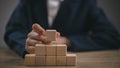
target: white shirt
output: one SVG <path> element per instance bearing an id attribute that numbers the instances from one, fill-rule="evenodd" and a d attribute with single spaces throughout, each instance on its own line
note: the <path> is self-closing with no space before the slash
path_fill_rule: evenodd
<path id="1" fill-rule="evenodd" d="M 48 13 L 48 21 L 49 27 L 51 27 L 53 23 L 53 21 L 57 14 L 59 8 L 60 2 L 60 0 L 47 0 Z"/>

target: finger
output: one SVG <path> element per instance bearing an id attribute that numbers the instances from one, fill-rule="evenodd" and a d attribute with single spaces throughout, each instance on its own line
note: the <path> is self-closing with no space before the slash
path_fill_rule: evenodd
<path id="1" fill-rule="evenodd" d="M 56 37 L 59 38 L 60 37 L 60 33 L 58 32 L 56 32 Z"/>
<path id="2" fill-rule="evenodd" d="M 26 39 L 29 41 L 27 42 L 31 44 L 28 45 L 34 45 L 38 42 L 36 41 L 41 41 L 43 43 L 47 43 L 49 41 L 46 40 L 46 36 L 42 35 L 38 35 L 38 33 L 34 32 L 30 32 L 32 33 L 28 34 L 28 38 L 30 39 Z"/>
<path id="3" fill-rule="evenodd" d="M 26 51 L 31 54 L 35 53 L 35 46 L 30 46 L 26 45 Z"/>
<path id="4" fill-rule="evenodd" d="M 41 43 L 41 41 L 39 41 L 32 39 L 28 38 L 26 41 L 26 45 L 31 46 L 35 46 L 37 44 Z"/>
<path id="5" fill-rule="evenodd" d="M 42 42 L 42 43 L 46 44 L 50 44 L 51 42 L 52 41 L 48 41 L 46 38 L 46 36 L 42 35 L 41 34 L 40 38 Z"/>
<path id="6" fill-rule="evenodd" d="M 33 31 L 28 34 L 27 44 L 28 42 L 30 46 L 31 44 L 31 46 L 37 44 L 35 43 L 39 43 L 40 40 L 41 42 L 46 44 L 49 43 L 50 43 L 50 42 L 46 40 L 46 36 L 44 35 L 40 35 L 37 33 Z"/>
<path id="7" fill-rule="evenodd" d="M 42 35 L 45 31 L 40 25 L 36 23 L 37 24 L 33 24 L 32 27 L 32 29 L 36 32 L 40 34 L 42 33 Z"/>
<path id="8" fill-rule="evenodd" d="M 38 32 L 33 31 L 28 34 L 28 38 L 34 39 L 35 40 L 39 40 L 40 42 L 40 34 L 36 33 Z"/>

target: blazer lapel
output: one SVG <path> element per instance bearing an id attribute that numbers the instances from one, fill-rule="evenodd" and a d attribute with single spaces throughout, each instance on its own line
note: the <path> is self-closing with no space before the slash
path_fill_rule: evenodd
<path id="1" fill-rule="evenodd" d="M 69 5 L 69 0 L 63 0 L 65 1 L 61 2 L 61 4 L 55 19 L 54 19 L 52 28 L 55 29 L 57 29 L 57 31 L 62 32 L 63 32 L 64 27 L 65 29 L 66 22 L 68 21 L 69 13 L 70 15 L 69 8 L 70 10 Z"/>
<path id="2" fill-rule="evenodd" d="M 33 7 L 32 12 L 33 10 L 33 14 L 32 15 L 34 16 L 32 16 L 34 20 L 33 22 L 39 23 L 43 28 L 48 29 L 49 27 L 48 28 L 48 23 L 47 10 L 47 1 L 45 0 L 35 0 L 37 1 L 33 1 L 35 2 L 32 7 Z"/>
<path id="3" fill-rule="evenodd" d="M 74 20 L 78 7 L 81 0 L 64 0 L 61 4 L 60 8 L 56 17 L 53 23 L 53 24 L 52 28 L 55 29 L 56 29 L 61 32 L 63 32 L 64 29 L 64 32 L 69 29 L 66 28 L 70 28 L 68 27 L 72 26 L 73 18 Z M 65 29 L 66 29 L 66 30 L 65 31 Z"/>
<path id="4" fill-rule="evenodd" d="M 71 11 L 68 23 L 70 24 L 67 24 L 66 29 L 66 30 L 70 30 L 68 29 L 72 27 L 72 24 L 76 24 L 72 22 L 75 22 L 75 19 L 78 12 L 78 10 L 80 7 L 80 1 L 82 0 L 70 0 L 70 13 Z"/>

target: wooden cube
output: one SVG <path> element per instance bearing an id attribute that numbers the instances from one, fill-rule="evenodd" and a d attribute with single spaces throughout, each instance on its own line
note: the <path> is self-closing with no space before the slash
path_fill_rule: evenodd
<path id="1" fill-rule="evenodd" d="M 66 56 L 67 50 L 67 46 L 64 44 L 57 44 L 57 56 Z"/>
<path id="2" fill-rule="evenodd" d="M 57 61 L 56 59 L 57 63 L 58 67 L 59 65 L 62 66 L 66 65 L 66 56 L 57 56 Z"/>
<path id="3" fill-rule="evenodd" d="M 56 30 L 46 30 L 46 32 L 45 33 L 48 41 L 56 41 Z"/>
<path id="4" fill-rule="evenodd" d="M 46 57 L 44 56 L 36 56 L 36 65 L 46 65 Z"/>
<path id="5" fill-rule="evenodd" d="M 25 57 L 24 64 L 27 65 L 35 65 L 35 54 L 26 54 Z"/>
<path id="6" fill-rule="evenodd" d="M 46 65 L 56 65 L 56 56 L 46 56 Z"/>
<path id="7" fill-rule="evenodd" d="M 77 62 L 76 55 L 74 54 L 67 54 L 67 58 L 66 56 L 67 63 L 65 63 L 69 66 L 73 66 L 76 65 L 76 60 Z"/>
<path id="8" fill-rule="evenodd" d="M 36 44 L 35 48 L 35 52 L 36 56 L 45 56 L 46 54 L 46 45 L 44 44 Z"/>
<path id="9" fill-rule="evenodd" d="M 50 44 L 52 45 L 46 45 L 46 55 L 49 56 L 56 56 L 56 45 L 54 44 Z"/>

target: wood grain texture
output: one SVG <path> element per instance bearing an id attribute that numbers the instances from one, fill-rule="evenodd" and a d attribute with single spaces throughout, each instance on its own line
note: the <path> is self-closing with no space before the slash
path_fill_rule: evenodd
<path id="1" fill-rule="evenodd" d="M 57 61 L 57 65 L 60 66 L 66 66 L 66 56 L 57 56 L 57 60 L 55 61 Z"/>
<path id="2" fill-rule="evenodd" d="M 95 67 L 100 68 L 120 68 L 120 60 L 119 62 L 120 58 L 120 50 L 109 50 L 103 51 L 105 50 L 101 51 L 90 51 L 82 52 L 74 53 L 77 54 L 77 65 L 75 66 L 66 66 L 68 67 L 64 66 L 41 66 L 37 67 L 33 66 L 29 66 L 29 67 L 24 65 L 24 59 L 19 56 L 8 48 L 0 48 L 0 67 L 3 68 L 46 68 L 44 67 L 49 68 L 97 68 Z"/>
<path id="3" fill-rule="evenodd" d="M 57 44 L 57 56 L 66 56 L 67 52 L 67 46 L 64 44 Z"/>
<path id="4" fill-rule="evenodd" d="M 26 66 L 29 65 L 35 65 L 35 54 L 26 54 L 25 57 L 24 63 Z"/>
<path id="5" fill-rule="evenodd" d="M 41 65 L 40 66 L 43 65 L 45 66 L 46 64 L 46 57 L 44 56 L 36 56 L 36 65 L 39 65 L 37 66 Z"/>
<path id="6" fill-rule="evenodd" d="M 55 66 L 56 64 L 56 56 L 46 56 L 46 65 L 51 65 Z"/>
<path id="7" fill-rule="evenodd" d="M 47 40 L 50 41 L 56 41 L 56 30 L 46 30 L 45 35 L 47 36 Z"/>
<path id="8" fill-rule="evenodd" d="M 36 56 L 45 56 L 46 54 L 46 45 L 44 44 L 36 44 L 35 48 L 35 52 Z"/>
<path id="9" fill-rule="evenodd" d="M 56 45 L 54 44 L 50 44 L 52 45 L 46 45 L 46 56 L 56 56 Z"/>
<path id="10" fill-rule="evenodd" d="M 76 54 L 67 54 L 66 59 L 66 65 L 69 66 L 74 66 L 78 63 L 75 62 L 77 62 L 77 58 Z"/>

